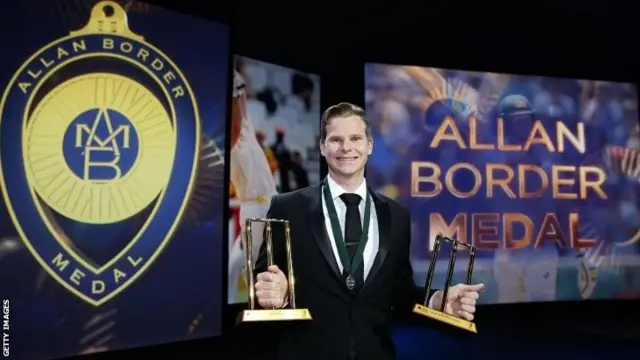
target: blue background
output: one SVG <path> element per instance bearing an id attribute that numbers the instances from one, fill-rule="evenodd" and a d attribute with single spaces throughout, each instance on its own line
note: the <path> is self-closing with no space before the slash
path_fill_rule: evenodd
<path id="1" fill-rule="evenodd" d="M 579 214 L 581 227 L 591 226 L 594 233 L 580 233 L 604 244 L 604 250 L 600 254 L 605 260 L 598 270 L 598 279 L 593 293 L 583 298 L 596 299 L 640 297 L 640 248 L 638 244 L 618 249 L 613 253 L 611 244 L 624 241 L 639 229 L 640 181 L 607 166 L 601 160 L 603 153 L 614 147 L 638 149 L 637 108 L 628 106 L 628 102 L 638 102 L 635 85 L 627 83 L 599 82 L 601 99 L 597 103 L 595 90 L 583 100 L 582 92 L 591 81 L 519 75 L 511 75 L 503 86 L 493 90 L 487 85 L 492 74 L 454 70 L 427 68 L 422 70 L 436 72 L 447 81 L 449 93 L 426 110 L 414 104 L 417 99 L 426 99 L 428 94 L 400 65 L 366 64 L 365 80 L 367 119 L 371 123 L 374 148 L 367 165 L 367 179 L 373 187 L 390 195 L 408 207 L 413 218 L 412 258 L 416 283 L 424 284 L 427 265 L 431 255 L 428 249 L 429 213 L 441 213 L 448 223 L 459 213 L 468 213 L 468 239 L 471 235 L 470 214 L 483 212 L 498 213 L 513 212 L 526 214 L 534 223 L 534 241 L 545 213 L 555 213 L 568 242 L 568 216 L 570 212 Z M 521 302 L 583 300 L 578 284 L 578 271 L 582 255 L 575 249 L 559 249 L 552 241 L 546 241 L 541 249 L 504 250 L 509 256 L 507 262 L 496 256 L 496 250 L 479 250 L 476 254 L 473 282 L 483 282 L 486 286 L 480 301 L 484 303 L 507 303 L 519 298 Z M 483 99 L 494 100 L 470 104 L 481 110 L 482 115 L 478 116 L 478 137 L 480 143 L 496 144 L 500 101 L 511 95 L 523 95 L 529 102 L 535 120 L 540 120 L 555 145 L 555 121 L 562 121 L 573 133 L 581 121 L 585 126 L 586 152 L 581 155 L 568 143 L 564 153 L 550 152 L 542 145 L 533 145 L 529 151 L 511 152 L 460 149 L 454 141 L 441 141 L 437 148 L 430 148 L 430 142 L 445 116 L 452 116 L 468 146 L 469 125 L 464 105 L 459 112 L 451 103 L 455 100 L 451 88 L 461 83 L 472 89 Z M 591 191 L 589 199 L 567 200 L 551 199 L 551 180 L 542 197 L 534 199 L 510 199 L 499 189 L 491 199 L 486 196 L 486 167 L 488 163 L 505 163 L 517 173 L 517 164 L 534 164 L 544 169 L 547 177 L 551 177 L 551 165 L 594 165 L 603 168 L 608 178 L 603 187 L 608 200 L 598 200 Z M 427 198 L 411 197 L 411 161 L 428 161 L 438 164 L 442 172 L 440 179 L 444 183 L 445 172 L 458 162 L 469 162 L 481 172 L 482 184 L 476 196 L 466 199 L 456 198 L 445 189 L 437 196 Z M 534 122 L 526 124 L 523 119 L 504 118 L 506 143 L 523 144 Z M 454 182 L 458 189 L 469 191 L 473 184 L 473 178 L 467 170 L 456 173 Z M 447 249 L 442 248 L 433 285 L 440 286 L 444 283 Z M 466 259 L 459 257 L 453 283 L 463 280 Z M 505 261 L 512 273 L 523 272 L 523 276 L 511 276 L 504 267 L 498 267 Z M 529 191 L 540 185 L 528 180 Z M 424 168 L 420 174 L 427 177 L 432 172 Z M 520 296 L 522 282 L 526 283 L 524 295 Z M 422 190 L 432 190 L 433 186 L 421 185 Z M 516 180 L 509 187 L 517 193 Z M 438 88 L 441 84 L 434 81 L 429 85 Z M 505 278 L 512 281 L 514 286 L 498 287 L 510 283 Z"/>
<path id="2" fill-rule="evenodd" d="M 4 204 L 0 202 L 0 297 L 11 299 L 11 355 L 17 359 L 35 359 L 67 356 L 95 349 L 109 350 L 218 335 L 220 330 L 223 230 L 222 214 L 226 205 L 223 200 L 223 166 L 201 173 L 197 176 L 211 180 L 192 199 L 199 204 L 198 211 L 192 206 L 176 234 L 159 257 L 134 284 L 101 307 L 96 308 L 75 297 L 44 272 L 28 250 L 15 240 L 17 236 Z M 228 28 L 224 25 L 154 8 L 143 12 L 129 12 L 128 19 L 131 29 L 160 49 L 175 62 L 189 81 L 198 103 L 203 133 L 208 139 L 215 139 L 219 148 L 224 149 L 229 51 Z M 0 61 L 0 85 L 3 90 L 14 72 L 33 52 L 50 42 L 85 24 L 93 1 L 30 1 L 1 3 L 0 12 L 10 15 L 3 21 L 1 38 L 11 49 Z M 92 236 L 88 230 L 83 236 Z"/>

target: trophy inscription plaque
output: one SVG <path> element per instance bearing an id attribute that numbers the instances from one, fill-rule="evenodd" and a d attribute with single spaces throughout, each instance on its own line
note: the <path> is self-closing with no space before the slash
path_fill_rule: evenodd
<path id="1" fill-rule="evenodd" d="M 245 258 L 245 273 L 248 284 L 248 301 L 249 309 L 243 311 L 240 316 L 239 322 L 280 321 L 303 320 L 312 320 L 311 315 L 308 309 L 297 308 L 296 304 L 295 289 L 295 277 L 292 259 L 290 228 L 289 220 L 270 219 L 262 218 L 252 218 L 246 220 L 243 239 Z M 256 303 L 255 289 L 254 268 L 252 249 L 253 241 L 252 224 L 258 222 L 265 224 L 265 241 L 267 256 L 268 266 L 274 265 L 274 254 L 272 233 L 274 225 L 278 225 L 283 226 L 286 253 L 287 269 L 286 269 L 288 285 L 288 304 L 286 308 L 258 309 Z"/>
<path id="2" fill-rule="evenodd" d="M 436 237 L 431 260 L 427 274 L 425 290 L 426 294 L 424 303 L 415 305 L 413 309 L 414 313 L 466 330 L 473 333 L 477 333 L 477 329 L 475 323 L 466 320 L 444 312 L 447 299 L 447 290 L 451 285 L 459 245 L 468 248 L 469 252 L 469 260 L 466 274 L 465 283 L 469 285 L 471 284 L 476 247 L 439 234 Z M 431 290 L 433 278 L 441 245 L 444 241 L 451 244 L 451 248 L 446 275 L 445 276 L 445 283 L 443 287 L 443 296 L 440 309 L 433 309 L 428 307 L 429 297 Z"/>

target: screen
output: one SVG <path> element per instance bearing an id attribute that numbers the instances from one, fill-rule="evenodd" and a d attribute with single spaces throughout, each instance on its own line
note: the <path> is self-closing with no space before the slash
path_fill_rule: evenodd
<path id="1" fill-rule="evenodd" d="M 372 186 L 407 206 L 412 216 L 412 242 L 411 255 L 417 284 L 424 285 L 436 236 L 441 234 L 476 247 L 472 281 L 486 284 L 480 299 L 481 303 L 505 303 L 595 299 L 640 298 L 640 161 L 637 92 L 634 84 L 440 69 L 427 67 L 366 64 L 366 112 L 372 128 L 374 150 L 367 167 L 367 178 Z M 440 250 L 432 284 L 443 286 L 450 248 Z M 461 246 L 453 277 L 454 282 L 465 281 L 469 253 Z"/>
<path id="2" fill-rule="evenodd" d="M 3 353 L 17 359 L 46 359 L 219 335 L 221 328 L 221 307 L 223 300 L 223 214 L 226 208 L 224 173 L 225 120 L 228 97 L 229 45 L 227 26 L 136 2 L 58 1 L 3 2 L 2 13 L 12 13 L 2 24 L 17 31 L 3 32 L 4 42 L 13 45 L 3 56 L 0 81 L 4 93 L 0 105 L 0 296 L 3 302 Z"/>
<path id="3" fill-rule="evenodd" d="M 248 301 L 246 278 L 244 267 L 245 262 L 244 246 L 241 240 L 245 220 L 249 218 L 265 218 L 268 211 L 271 197 L 277 193 L 287 192 L 306 187 L 319 181 L 320 155 L 318 147 L 321 112 L 320 105 L 320 76 L 236 55 L 235 60 L 236 77 L 232 109 L 232 120 L 230 164 L 230 203 L 229 236 L 228 303 L 243 303 Z M 256 222 L 252 227 L 252 258 L 255 263 L 262 240 L 262 225 Z"/>

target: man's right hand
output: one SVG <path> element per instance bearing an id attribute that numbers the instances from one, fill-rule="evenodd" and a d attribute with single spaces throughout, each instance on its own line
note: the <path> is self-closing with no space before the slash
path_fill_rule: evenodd
<path id="1" fill-rule="evenodd" d="M 255 285 L 256 294 L 259 303 L 261 307 L 269 309 L 270 308 L 282 308 L 284 305 L 288 287 L 288 283 L 285 274 L 275 265 L 273 265 L 268 267 L 266 272 L 261 273 L 257 275 L 257 281 Z"/>

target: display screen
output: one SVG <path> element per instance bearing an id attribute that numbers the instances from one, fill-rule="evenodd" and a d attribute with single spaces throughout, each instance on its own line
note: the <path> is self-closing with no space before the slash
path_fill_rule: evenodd
<path id="1" fill-rule="evenodd" d="M 230 197 L 228 286 L 228 303 L 243 303 L 249 301 L 244 273 L 245 255 L 241 239 L 244 222 L 247 218 L 265 218 L 269 208 L 271 197 L 275 194 L 296 190 L 318 182 L 320 169 L 319 134 L 321 113 L 320 104 L 320 78 L 316 75 L 237 55 L 235 61 L 236 80 L 233 91 L 230 167 Z M 255 262 L 262 240 L 261 224 L 257 223 L 253 225 L 252 257 Z"/>
<path id="2" fill-rule="evenodd" d="M 229 38 L 227 26 L 134 1 L 27 1 L 0 4 L 2 14 L 12 14 L 3 20 L 2 40 L 12 48 L 3 53 L 0 81 L 3 91 L 0 107 L 0 291 L 3 304 L 3 355 L 18 359 L 48 359 L 220 335 L 224 272 L 223 251 L 224 213 L 226 209 L 224 169 L 224 156 L 229 76 Z"/>
<path id="3" fill-rule="evenodd" d="M 366 112 L 373 132 L 374 150 L 368 163 L 367 178 L 372 186 L 407 206 L 412 216 L 412 243 L 411 256 L 417 284 L 424 285 L 436 236 L 441 234 L 476 247 L 472 281 L 485 283 L 486 287 L 480 299 L 482 303 L 544 302 L 570 300 L 640 298 L 640 141 L 638 123 L 637 90 L 634 84 L 613 82 L 465 71 L 413 66 L 365 64 Z M 434 273 L 433 286 L 443 286 L 451 247 L 442 245 Z M 469 252 L 460 247 L 452 281 L 465 281 Z"/>

